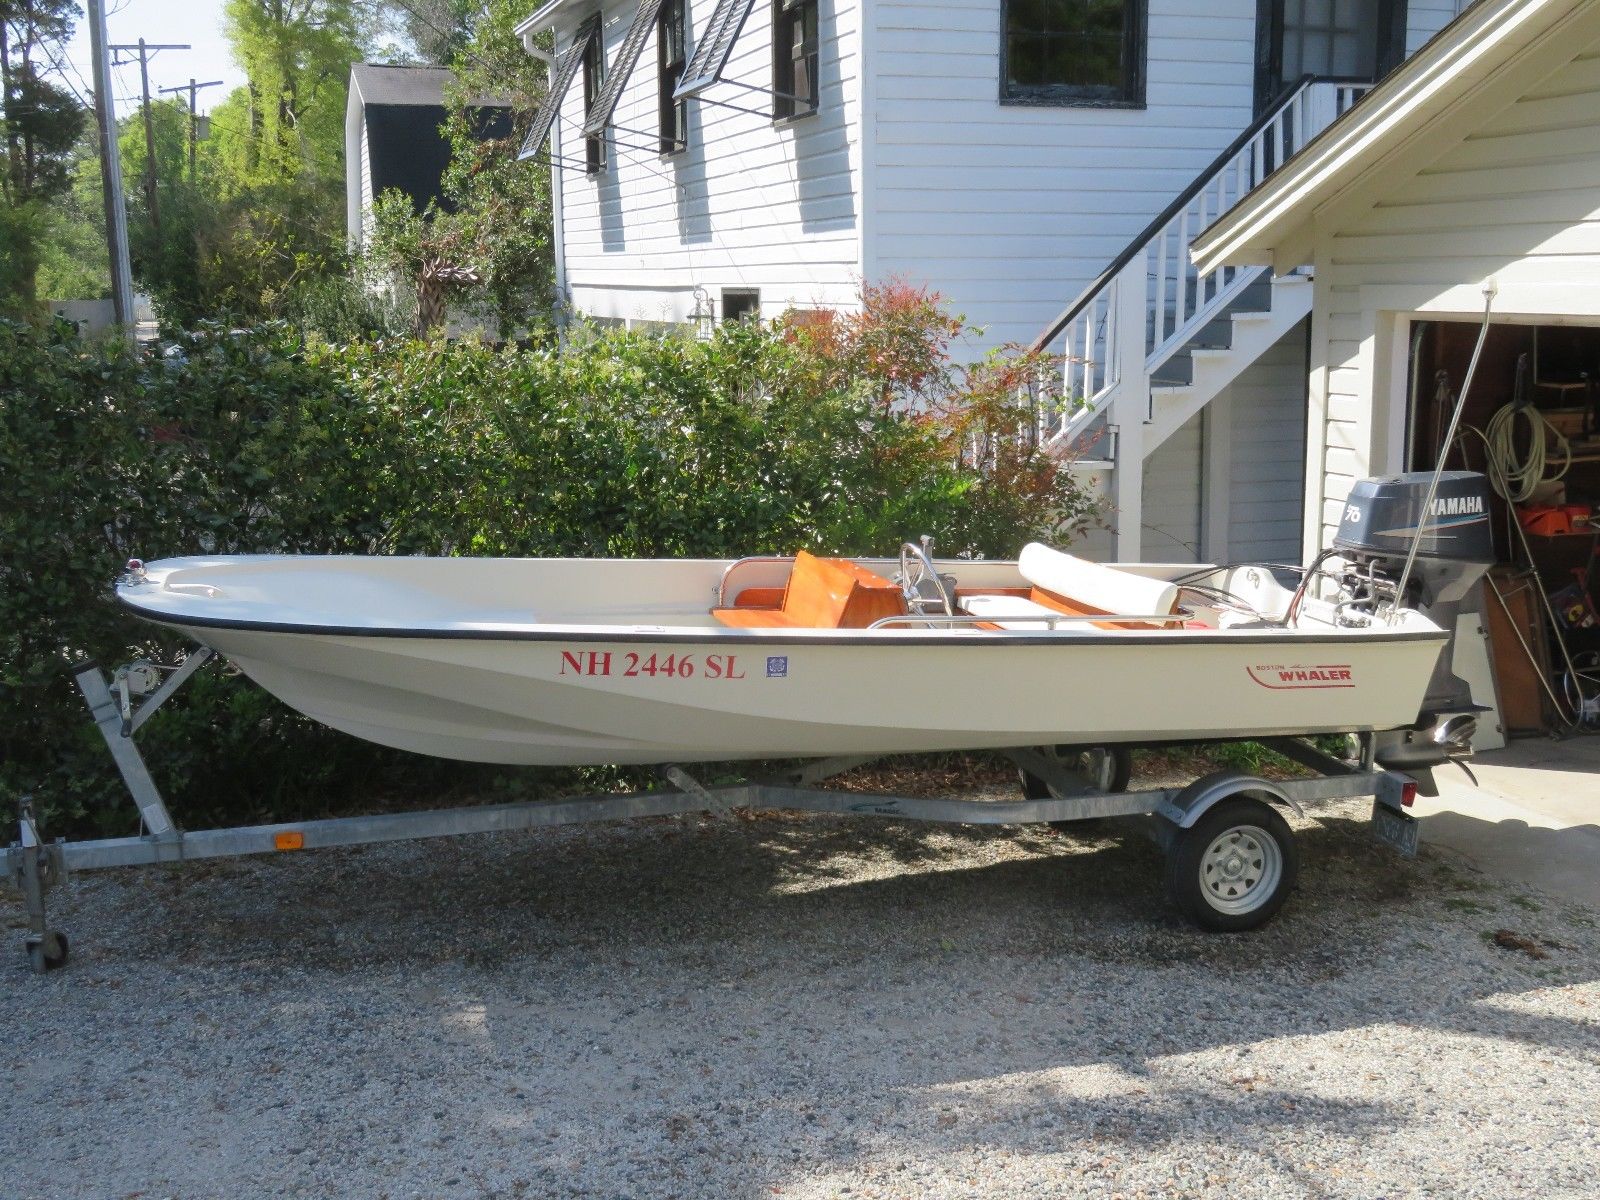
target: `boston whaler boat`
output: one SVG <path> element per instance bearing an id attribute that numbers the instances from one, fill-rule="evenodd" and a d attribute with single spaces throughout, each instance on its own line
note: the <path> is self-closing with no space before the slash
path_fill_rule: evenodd
<path id="1" fill-rule="evenodd" d="M 760 557 L 735 561 L 314 557 L 187 558 L 135 566 L 116 591 L 130 609 L 209 645 L 290 706 L 336 729 L 401 749 L 465 760 L 514 764 L 652 763 L 827 756 L 1080 743 L 1092 745 L 1398 729 L 1416 723 L 1451 624 L 1438 621 L 1449 583 L 1425 596 L 1431 613 L 1393 606 L 1380 571 L 1399 569 L 1411 530 L 1385 507 L 1404 504 L 1419 485 L 1384 483 L 1340 539 L 1351 553 L 1327 598 L 1269 566 L 1103 565 L 1032 543 L 1015 562 L 932 560 L 926 542 L 902 546 L 898 561 Z M 1477 576 L 1452 543 L 1461 535 L 1433 532 L 1418 557 L 1435 574 L 1455 575 L 1454 592 Z M 1445 482 L 1481 502 L 1477 476 Z"/>
<path id="2" fill-rule="evenodd" d="M 141 813 L 141 836 L 46 846 L 29 814 L 6 862 L 29 901 L 36 967 L 56 965 L 66 954 L 44 922 L 43 894 L 63 870 L 752 805 L 982 823 L 1012 823 L 1151 814 L 1169 853 L 1168 891 L 1189 916 L 1207 928 L 1247 929 L 1272 917 L 1294 882 L 1293 836 L 1274 806 L 1301 810 L 1301 801 L 1372 795 L 1379 836 L 1414 852 L 1416 826 L 1400 810 L 1432 767 L 1467 752 L 1476 709 L 1450 664 L 1457 609 L 1493 558 L 1484 478 L 1464 472 L 1392 476 L 1356 484 L 1333 547 L 1303 570 L 1270 565 L 1101 565 L 1034 543 L 1013 562 L 934 560 L 927 537 L 890 559 L 588 560 L 253 556 L 134 561 L 115 589 L 128 609 L 203 644 L 169 675 L 142 661 L 107 676 L 87 663 L 76 678 Z M 455 759 L 512 764 L 657 764 L 675 787 L 670 791 L 192 832 L 176 827 L 130 736 L 200 664 L 219 654 L 288 705 L 329 726 L 388 746 Z M 1015 802 L 870 796 L 804 786 L 882 754 L 960 749 L 1001 749 L 1022 768 L 1026 798 Z M 1284 783 L 1222 772 L 1180 789 L 1125 794 L 1129 745 L 1267 738 L 1320 775 Z M 773 781 L 707 790 L 676 765 L 707 760 L 811 760 Z M 1329 732 L 1359 735 L 1360 761 L 1330 760 L 1296 738 Z"/>

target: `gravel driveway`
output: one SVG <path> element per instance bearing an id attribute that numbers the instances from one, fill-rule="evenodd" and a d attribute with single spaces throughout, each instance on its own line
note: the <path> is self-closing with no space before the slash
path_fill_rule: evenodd
<path id="1" fill-rule="evenodd" d="M 1371 845 L 1353 804 L 1301 828 L 1301 890 L 1274 926 L 1247 936 L 1202 935 L 1176 922 L 1158 892 L 1159 857 L 1144 840 L 1062 836 L 1043 829 L 952 829 L 851 818 L 694 817 L 84 876 L 56 897 L 55 914 L 75 945 L 70 967 L 42 978 L 25 971 L 17 896 L 4 893 L 0 989 L 12 1072 L 0 1095 L 0 1192 L 7 1197 L 965 1197 L 1206 1195 L 1224 1197 L 1593 1196 L 1600 1156 L 1600 935 L 1593 914 L 1478 875 L 1434 851 L 1409 864 Z"/>

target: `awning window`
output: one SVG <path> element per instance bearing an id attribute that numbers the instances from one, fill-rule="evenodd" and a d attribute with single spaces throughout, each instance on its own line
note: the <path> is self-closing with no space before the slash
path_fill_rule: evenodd
<path id="1" fill-rule="evenodd" d="M 721 79 L 737 39 L 753 8 L 754 0 L 720 0 L 699 39 L 692 56 L 685 68 L 683 77 L 674 94 L 677 99 L 696 96 Z"/>
<path id="2" fill-rule="evenodd" d="M 601 135 L 610 123 L 624 88 L 641 55 L 644 43 L 656 25 L 663 0 L 641 0 L 635 16 L 606 77 L 602 89 L 591 108 L 583 130 L 589 136 Z"/>
<path id="3" fill-rule="evenodd" d="M 536 114 L 527 136 L 518 154 L 518 160 L 526 160 L 539 154 L 550 135 L 564 98 L 579 71 L 591 41 L 599 36 L 601 18 L 597 14 L 587 19 L 579 27 L 569 47 L 560 57 L 554 69 L 549 91 Z"/>

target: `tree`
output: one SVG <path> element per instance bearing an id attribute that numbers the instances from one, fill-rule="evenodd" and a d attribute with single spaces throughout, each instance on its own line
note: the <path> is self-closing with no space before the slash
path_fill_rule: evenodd
<path id="1" fill-rule="evenodd" d="M 128 234 L 133 273 L 141 288 L 153 297 L 164 319 L 179 324 L 209 313 L 215 298 L 207 286 L 205 257 L 201 248 L 214 222 L 214 212 L 205 188 L 187 176 L 188 114 L 182 105 L 174 101 L 152 103 L 150 116 L 155 154 L 153 168 L 163 221 L 159 230 L 151 219 L 148 198 L 142 188 L 129 191 L 127 205 Z M 142 115 L 136 111 L 121 119 L 118 130 L 119 152 L 126 178 L 143 177 L 149 157 Z"/>
<path id="2" fill-rule="evenodd" d="M 37 282 L 44 238 L 50 224 L 49 202 L 71 189 L 73 151 L 85 125 L 85 113 L 73 93 L 52 80 L 79 11 L 73 0 L 0 0 L 0 125 L 3 129 L 4 167 L 0 181 L 0 310 L 31 318 L 37 307 Z"/>
<path id="3" fill-rule="evenodd" d="M 37 284 L 39 296 L 51 299 L 102 299 L 110 297 L 109 258 L 104 221 L 104 208 L 97 133 L 90 125 L 80 137 L 72 155 L 70 188 L 50 204 L 47 233 L 42 240 Z"/>
<path id="4" fill-rule="evenodd" d="M 371 256 L 378 268 L 398 274 L 417 290 L 419 330 L 426 331 L 442 294 L 449 293 L 461 306 L 493 319 L 504 336 L 547 319 L 552 311 L 554 272 L 551 201 L 547 168 L 518 160 L 515 154 L 548 87 L 546 66 L 527 54 L 513 28 L 528 14 L 526 0 L 479 0 L 481 6 L 464 20 L 472 35 L 452 62 L 454 79 L 445 96 L 448 115 L 444 130 L 453 152 L 443 183 L 445 205 L 433 207 L 419 222 L 405 203 L 378 204 Z M 507 101 L 515 117 L 508 137 L 484 138 L 482 96 Z"/>
<path id="5" fill-rule="evenodd" d="M 377 26 L 375 11 L 352 0 L 226 0 L 225 28 L 234 56 L 247 75 L 246 156 L 240 165 L 244 183 L 278 182 L 308 174 L 317 179 L 342 182 L 343 128 L 346 89 L 351 62 L 359 61 Z"/>
<path id="6" fill-rule="evenodd" d="M 143 194 L 129 195 L 129 236 L 135 277 L 152 296 L 164 323 L 187 328 L 204 319 L 226 319 L 249 323 L 277 316 L 283 298 L 305 279 L 344 272 L 343 205 L 330 205 L 326 188 L 306 175 L 244 182 L 230 175 L 209 144 L 193 178 L 187 172 L 187 112 L 176 102 L 151 106 L 162 220 L 159 229 L 152 223 Z M 147 152 L 140 117 L 125 118 L 118 138 L 128 174 L 142 172 Z"/>
<path id="7" fill-rule="evenodd" d="M 421 61 L 438 65 L 451 65 L 470 45 L 473 35 L 473 22 L 480 10 L 474 0 L 406 0 L 397 15 L 401 30 Z"/>
<path id="8" fill-rule="evenodd" d="M 157 179 L 162 201 L 162 226 L 157 232 L 136 196 L 130 209 L 130 234 L 136 278 L 154 297 L 164 322 L 185 326 L 206 318 L 250 322 L 278 316 L 303 283 L 346 270 L 343 159 L 344 117 L 349 71 L 378 29 L 377 10 L 361 0 L 228 0 L 224 13 L 230 45 L 248 80 L 211 111 L 210 130 L 192 177 L 184 162 L 187 114 L 177 103 L 155 105 Z M 124 133 L 123 156 L 130 176 L 143 168 L 144 141 Z"/>

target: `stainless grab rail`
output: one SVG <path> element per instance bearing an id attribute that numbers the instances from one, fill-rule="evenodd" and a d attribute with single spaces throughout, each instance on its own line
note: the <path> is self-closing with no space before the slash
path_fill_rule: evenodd
<path id="1" fill-rule="evenodd" d="M 972 623 L 1032 622 L 1043 623 L 1053 630 L 1058 623 L 1105 622 L 1156 622 L 1164 624 L 1194 618 L 1193 610 L 1180 608 L 1171 612 L 1160 614 L 1103 614 L 1083 615 L 1061 614 L 1021 614 L 1012 616 L 961 614 L 910 614 L 884 617 L 873 622 L 866 628 L 870 631 L 894 625 L 936 623 L 952 626 Z"/>
<path id="2" fill-rule="evenodd" d="M 795 563 L 795 556 L 748 556 L 730 563 L 723 571 L 715 592 L 716 608 L 726 607 L 726 589 L 728 581 L 733 572 L 743 566 L 761 563 Z"/>

